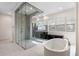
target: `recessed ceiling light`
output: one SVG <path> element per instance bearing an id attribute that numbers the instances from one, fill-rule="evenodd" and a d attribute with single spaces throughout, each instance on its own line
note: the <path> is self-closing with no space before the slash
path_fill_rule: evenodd
<path id="1" fill-rule="evenodd" d="M 48 19 L 48 16 L 44 16 L 43 18 L 44 20 Z"/>

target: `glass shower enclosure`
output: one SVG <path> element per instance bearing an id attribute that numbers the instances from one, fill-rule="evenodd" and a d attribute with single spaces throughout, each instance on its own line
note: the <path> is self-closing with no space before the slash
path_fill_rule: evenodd
<path id="1" fill-rule="evenodd" d="M 33 20 L 30 18 L 33 18 L 31 17 L 40 13 L 42 13 L 42 11 L 41 10 L 26 2 L 25 2 L 23 3 L 16 9 L 15 14 L 15 39 L 17 40 L 15 40 L 18 45 L 25 49 L 29 48 L 27 47 L 32 47 L 33 44 L 31 43 L 32 37 L 31 38 L 32 33 L 31 35 L 32 29 L 31 30 L 32 24 L 31 20 Z"/>

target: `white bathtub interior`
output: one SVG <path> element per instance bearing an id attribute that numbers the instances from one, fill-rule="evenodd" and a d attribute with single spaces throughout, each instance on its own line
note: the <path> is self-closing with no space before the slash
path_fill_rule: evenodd
<path id="1" fill-rule="evenodd" d="M 69 56 L 70 54 L 70 47 L 68 43 L 70 42 L 66 39 L 62 39 L 56 38 L 58 39 L 54 39 L 48 40 L 44 46 L 44 55 L 47 56 Z"/>
<path id="2" fill-rule="evenodd" d="M 56 50 L 63 50 L 66 46 L 68 44 L 65 40 L 61 39 L 52 39 L 50 40 L 49 40 L 47 44 L 45 46 L 51 49 Z"/>

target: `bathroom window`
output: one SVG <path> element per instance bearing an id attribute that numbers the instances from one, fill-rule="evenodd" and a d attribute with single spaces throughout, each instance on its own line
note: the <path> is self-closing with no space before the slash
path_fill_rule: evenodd
<path id="1" fill-rule="evenodd" d="M 37 29 L 37 31 L 46 31 L 47 30 L 47 26 L 44 21 L 41 20 L 36 23 Z"/>
<path id="2" fill-rule="evenodd" d="M 56 31 L 65 31 L 65 25 L 63 24 L 59 25 L 56 25 Z"/>
<path id="3" fill-rule="evenodd" d="M 49 25 L 49 31 L 55 31 L 55 25 Z"/>
<path id="4" fill-rule="evenodd" d="M 66 31 L 69 32 L 74 32 L 75 30 L 75 18 L 71 17 L 72 18 L 67 18 L 66 22 L 67 20 L 66 27 Z"/>
<path id="5" fill-rule="evenodd" d="M 75 30 L 75 24 L 67 24 L 66 27 L 67 25 L 66 30 L 68 32 L 74 32 Z"/>
<path id="6" fill-rule="evenodd" d="M 44 26 L 38 26 L 38 31 L 42 31 L 46 30 L 46 26 L 42 25 Z"/>

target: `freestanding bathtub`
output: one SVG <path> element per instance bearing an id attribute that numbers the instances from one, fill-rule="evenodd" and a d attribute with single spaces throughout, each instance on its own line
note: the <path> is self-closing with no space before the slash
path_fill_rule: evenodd
<path id="1" fill-rule="evenodd" d="M 46 42 L 45 41 L 44 48 L 44 55 L 47 56 L 69 56 L 70 54 L 70 48 L 69 43 L 67 39 L 63 39 L 57 38 L 55 39 L 51 39 Z"/>

